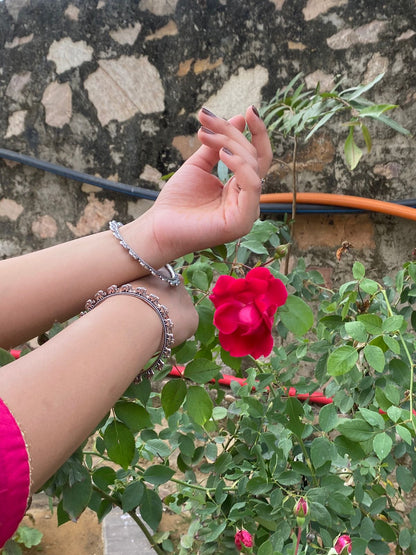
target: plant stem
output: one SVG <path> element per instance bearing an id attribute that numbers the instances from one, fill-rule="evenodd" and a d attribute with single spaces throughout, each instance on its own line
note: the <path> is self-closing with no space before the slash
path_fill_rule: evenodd
<path id="1" fill-rule="evenodd" d="M 292 208 L 291 221 L 289 225 L 289 230 L 291 238 L 293 239 L 294 231 L 294 224 L 296 215 L 297 185 L 297 149 L 298 143 L 296 134 L 293 139 L 292 168 Z M 289 270 L 289 264 L 291 249 L 291 243 L 289 243 L 286 255 L 285 262 L 284 274 L 287 275 Z"/>
<path id="2" fill-rule="evenodd" d="M 301 533 L 302 529 L 301 526 L 298 526 L 297 542 L 296 545 L 294 553 L 294 555 L 298 555 L 298 552 L 300 543 Z"/>
<path id="3" fill-rule="evenodd" d="M 158 555 L 164 555 L 165 551 L 155 542 L 153 537 L 148 530 L 141 518 L 136 514 L 135 509 L 127 512 L 134 521 L 140 528 L 152 547 Z M 119 500 L 108 494 L 93 484 L 93 489 L 99 493 L 102 498 L 107 500 L 121 509 L 121 503 Z"/>

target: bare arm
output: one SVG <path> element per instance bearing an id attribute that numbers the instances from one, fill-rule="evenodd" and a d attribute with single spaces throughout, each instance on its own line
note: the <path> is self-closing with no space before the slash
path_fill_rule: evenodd
<path id="1" fill-rule="evenodd" d="M 144 302 L 128 296 L 118 296 L 107 300 L 73 323 L 41 347 L 16 361 L 0 369 L 0 385 L 1 397 L 9 407 L 24 433 L 31 457 L 32 479 L 32 490 L 36 491 L 84 440 L 127 388 L 134 378 L 158 349 L 161 339 L 161 325 L 157 314 Z M 174 322 L 174 335 L 178 344 L 194 333 L 197 323 L 197 316 L 190 297 L 182 286 L 173 289 L 154 278 L 146 278 L 133 284 L 143 286 L 160 297 L 161 301 L 169 307 L 169 314 Z"/>

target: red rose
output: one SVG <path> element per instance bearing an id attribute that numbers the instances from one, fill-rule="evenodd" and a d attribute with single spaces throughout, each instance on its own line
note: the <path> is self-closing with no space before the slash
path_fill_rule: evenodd
<path id="1" fill-rule="evenodd" d="M 267 268 L 258 267 L 249 271 L 245 278 L 239 279 L 225 275 L 219 277 L 210 298 L 216 309 L 213 322 L 219 331 L 219 341 L 223 348 L 233 356 L 238 357 L 250 355 L 256 359 L 260 357 L 269 355 L 273 347 L 273 339 L 271 333 L 275 313 L 278 307 L 285 303 L 288 293 L 282 281 L 274 277 Z"/>
<path id="2" fill-rule="evenodd" d="M 243 529 L 244 530 L 238 530 L 235 535 L 234 541 L 235 541 L 236 548 L 240 551 L 245 547 L 251 548 L 253 545 L 253 539 L 251 534 L 247 531 Z"/>

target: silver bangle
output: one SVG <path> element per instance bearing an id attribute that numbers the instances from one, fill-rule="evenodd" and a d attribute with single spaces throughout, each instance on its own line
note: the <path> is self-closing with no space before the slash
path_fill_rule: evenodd
<path id="1" fill-rule="evenodd" d="M 171 286 L 178 286 L 180 283 L 180 279 L 178 274 L 174 270 L 170 264 L 166 264 L 165 267 L 170 275 L 168 276 L 164 275 L 159 271 L 155 269 L 146 262 L 129 246 L 121 235 L 119 229 L 123 224 L 114 220 L 109 222 L 109 227 L 112 232 L 114 236 L 120 243 L 122 247 L 126 249 L 132 258 L 139 262 L 139 264 L 154 276 L 157 277 L 163 281 L 165 281 Z"/>
<path id="2" fill-rule="evenodd" d="M 148 293 L 146 289 L 141 287 L 133 288 L 131 284 L 125 284 L 120 287 L 113 285 L 109 287 L 106 291 L 100 290 L 94 295 L 93 299 L 87 300 L 83 312 L 81 312 L 81 316 L 85 315 L 106 299 L 119 295 L 128 295 L 136 298 L 148 304 L 157 314 L 161 322 L 163 331 L 163 338 L 161 348 L 156 359 L 149 367 L 138 374 L 134 380 L 135 383 L 139 383 L 144 376 L 148 378 L 154 375 L 154 372 L 162 369 L 164 365 L 164 360 L 170 356 L 171 352 L 171 347 L 174 343 L 173 328 L 173 323 L 169 316 L 167 308 L 159 302 L 159 298 L 155 295 Z"/>

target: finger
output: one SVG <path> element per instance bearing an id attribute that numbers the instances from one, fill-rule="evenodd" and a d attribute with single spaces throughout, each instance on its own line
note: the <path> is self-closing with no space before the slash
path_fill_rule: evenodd
<path id="1" fill-rule="evenodd" d="M 246 116 L 247 123 L 252 136 L 252 143 L 257 152 L 260 178 L 266 175 L 272 160 L 272 151 L 268 134 L 266 127 L 259 115 L 257 110 L 253 105 L 247 109 Z"/>
<path id="2" fill-rule="evenodd" d="M 205 108 L 204 108 L 199 112 L 199 117 L 202 127 L 207 128 L 216 133 L 224 136 L 239 143 L 244 146 L 255 154 L 255 149 L 249 140 L 243 134 L 246 124 L 245 118 L 241 115 L 235 116 L 228 121 L 218 117 L 214 114 Z"/>

